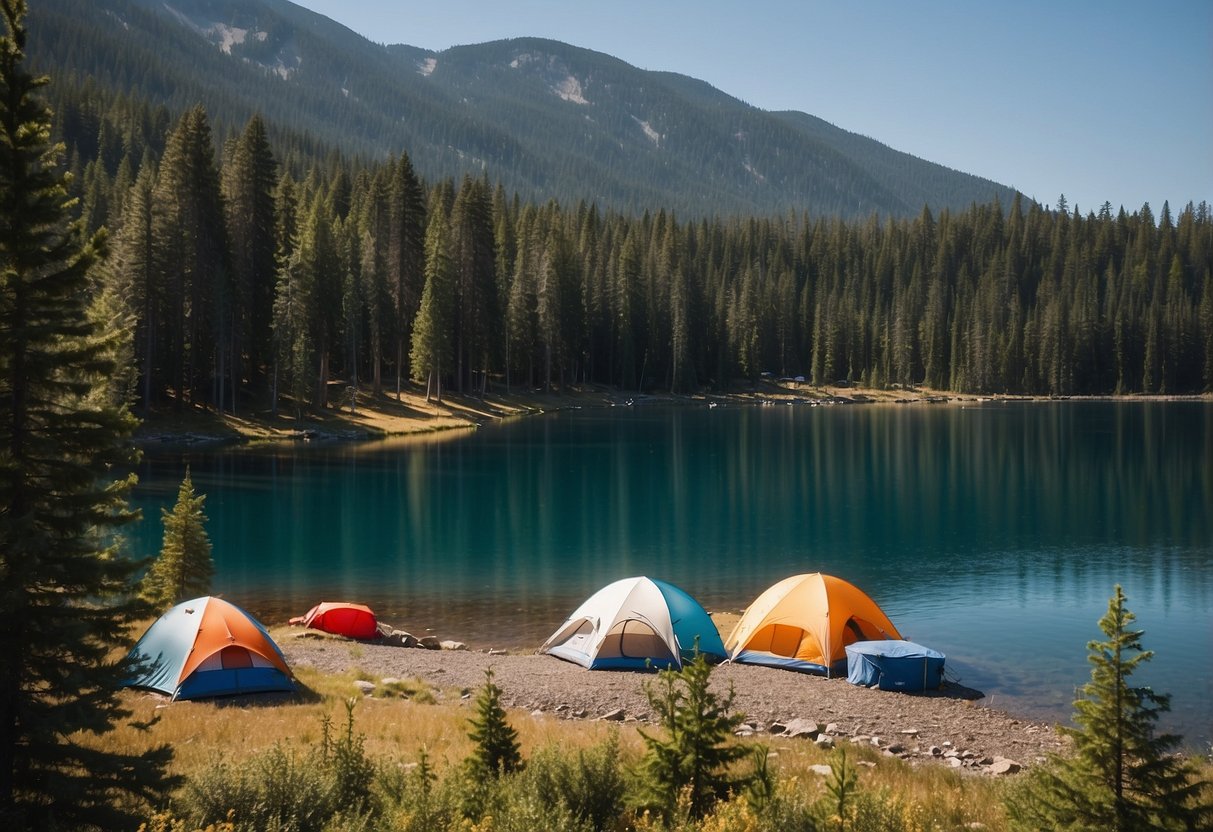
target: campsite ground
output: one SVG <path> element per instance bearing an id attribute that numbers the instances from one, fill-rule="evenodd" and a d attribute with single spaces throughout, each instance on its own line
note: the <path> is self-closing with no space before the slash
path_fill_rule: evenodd
<path id="1" fill-rule="evenodd" d="M 722 694 L 733 688 L 735 710 L 744 714 L 755 735 L 769 742 L 773 723 L 788 726 L 795 720 L 815 721 L 837 744 L 856 743 L 882 756 L 902 758 L 914 763 L 956 766 L 965 771 L 985 772 L 996 758 L 1008 758 L 1027 768 L 1041 761 L 1047 753 L 1062 750 L 1063 743 L 1053 726 L 1015 717 L 983 705 L 978 692 L 954 684 L 940 691 L 911 695 L 856 687 L 842 678 L 828 679 L 765 667 L 723 664 L 713 672 L 713 686 Z M 652 718 L 644 690 L 656 677 L 650 673 L 591 671 L 546 655 L 408 648 L 388 643 L 353 643 L 344 639 L 284 628 L 273 632 L 292 666 L 332 674 L 348 674 L 381 694 L 391 686 L 382 680 L 418 680 L 438 703 L 467 704 L 467 694 L 482 685 L 490 667 L 507 706 L 519 710 L 518 719 L 604 721 L 647 724 Z"/>

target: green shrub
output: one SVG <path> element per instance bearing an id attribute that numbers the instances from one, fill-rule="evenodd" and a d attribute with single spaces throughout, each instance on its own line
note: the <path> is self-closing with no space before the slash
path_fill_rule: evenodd
<path id="1" fill-rule="evenodd" d="M 354 732 L 354 711 L 357 700 L 351 699 L 346 701 L 347 720 L 344 733 L 335 740 L 332 735 L 330 718 L 326 715 L 322 722 L 321 753 L 323 766 L 330 772 L 337 805 L 361 813 L 362 808 L 374 808 L 368 806 L 371 796 L 371 791 L 376 775 L 376 765 L 365 753 L 365 737 Z"/>
<path id="2" fill-rule="evenodd" d="M 399 832 L 429 832 L 455 828 L 464 822 L 460 799 L 464 788 L 463 779 L 458 771 L 440 782 L 429 760 L 428 750 L 423 747 L 419 753 L 418 763 L 410 769 L 389 769 L 380 775 L 379 786 L 384 805 L 384 827 Z"/>
<path id="3" fill-rule="evenodd" d="M 278 745 L 248 763 L 237 766 L 221 758 L 187 782 L 177 808 L 182 817 L 195 827 L 204 827 L 230 820 L 235 832 L 259 830 L 291 830 L 295 832 L 320 832 L 339 807 L 333 800 L 334 792 L 324 770 L 309 759 Z"/>
<path id="4" fill-rule="evenodd" d="M 496 832 L 592 832 L 593 828 L 589 821 L 578 819 L 561 801 L 551 802 L 541 797 L 531 786 L 531 782 L 524 771 L 504 776 L 489 785 L 490 794 L 477 828 L 490 829 Z"/>
<path id="5" fill-rule="evenodd" d="M 364 738 L 353 731 L 354 702 L 348 702 L 345 732 L 334 738 L 329 717 L 324 717 L 320 747 L 300 753 L 278 745 L 238 767 L 221 758 L 185 783 L 177 809 L 183 819 L 198 827 L 230 821 L 234 830 L 276 830 L 280 832 L 322 832 L 330 828 L 355 829 L 364 827 L 377 812 L 372 790 L 377 775 L 375 763 L 364 752 Z"/>
<path id="6" fill-rule="evenodd" d="M 609 829 L 615 824 L 623 810 L 624 781 L 620 764 L 618 735 L 613 733 L 603 742 L 573 754 L 551 747 L 542 749 L 531 758 L 524 777 L 518 778 L 515 788 L 531 789 L 543 804 L 562 807 L 574 818 L 595 830 Z"/>

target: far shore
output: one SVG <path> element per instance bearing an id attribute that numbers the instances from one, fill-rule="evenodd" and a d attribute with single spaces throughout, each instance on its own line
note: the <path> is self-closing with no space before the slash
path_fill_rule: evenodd
<path id="1" fill-rule="evenodd" d="M 413 437 L 424 441 L 458 436 L 461 432 L 527 415 L 591 407 L 630 407 L 656 405 L 709 406 L 775 405 L 974 405 L 994 402 L 1055 401 L 1213 401 L 1213 393 L 1181 396 L 1163 395 L 1079 396 L 1058 397 L 966 394 L 917 387 L 869 388 L 846 384 L 818 386 L 786 380 L 770 380 L 731 392 L 684 395 L 665 393 L 642 394 L 594 385 L 569 386 L 550 392 L 540 390 L 504 392 L 491 389 L 485 396 L 445 392 L 441 401 L 427 401 L 423 389 L 410 385 L 399 394 L 386 389 L 377 396 L 365 385 L 353 397 L 347 384 L 331 384 L 330 407 L 321 411 L 304 410 L 298 418 L 285 406 L 276 415 L 264 407 L 219 414 L 212 410 L 188 406 L 180 410 L 169 406 L 144 415 L 134 438 L 143 447 L 159 444 L 210 445 L 270 442 L 349 441 L 395 437 Z"/>

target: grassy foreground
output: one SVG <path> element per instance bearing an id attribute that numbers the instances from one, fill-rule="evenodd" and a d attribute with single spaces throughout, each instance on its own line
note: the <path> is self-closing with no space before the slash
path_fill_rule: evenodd
<path id="1" fill-rule="evenodd" d="M 377 678 L 373 697 L 358 700 L 352 711 L 352 734 L 347 735 L 347 704 L 357 675 L 328 675 L 301 667 L 298 696 L 209 702 L 174 702 L 138 692 L 124 693 L 134 717 L 114 733 L 96 741 L 112 749 L 135 752 L 168 742 L 175 751 L 173 769 L 185 782 L 168 807 L 147 807 L 148 829 L 178 832 L 208 827 L 199 820 L 200 806 L 224 804 L 234 811 L 228 829 L 266 828 L 263 813 L 271 797 L 248 798 L 245 778 L 271 784 L 302 797 L 322 789 L 325 775 L 341 782 L 341 767 L 354 759 L 367 782 L 353 789 L 375 812 L 359 819 L 339 811 L 357 801 L 337 800 L 338 813 L 327 818 L 297 818 L 279 829 L 518 829 L 530 832 L 550 828 L 756 830 L 780 828 L 1006 829 L 1002 805 L 1003 781 L 957 774 L 940 766 L 913 767 L 868 748 L 847 747 L 847 758 L 859 777 L 852 798 L 861 811 L 846 824 L 829 824 L 829 776 L 812 770 L 838 756 L 801 740 L 762 739 L 776 790 L 763 804 L 749 795 L 736 795 L 702 820 L 674 819 L 668 823 L 627 804 L 644 744 L 634 725 L 560 720 L 511 711 L 508 722 L 517 730 L 527 769 L 503 779 L 487 797 L 482 785 L 469 781 L 463 762 L 470 754 L 468 698 L 461 704 L 434 704 L 433 693 L 422 683 L 403 681 L 386 687 Z M 545 805 L 545 793 L 594 793 L 595 787 L 617 791 L 608 824 L 594 823 L 573 814 L 566 807 Z M 487 801 L 487 808 L 473 820 L 462 808 L 470 796 Z M 613 749 L 616 786 L 602 770 L 608 749 Z M 312 795 L 313 808 L 325 802 Z M 352 741 L 342 752 L 343 737 Z"/>

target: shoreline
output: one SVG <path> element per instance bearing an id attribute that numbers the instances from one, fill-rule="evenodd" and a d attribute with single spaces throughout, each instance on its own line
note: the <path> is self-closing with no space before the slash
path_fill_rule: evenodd
<path id="1" fill-rule="evenodd" d="M 424 394 L 409 387 L 399 398 L 387 391 L 376 397 L 361 389 L 353 411 L 343 406 L 294 418 L 281 410 L 276 417 L 263 410 L 240 415 L 218 414 L 207 409 L 160 410 L 144 416 L 132 440 L 138 447 L 175 446 L 198 447 L 270 443 L 351 442 L 411 437 L 424 441 L 449 439 L 482 426 L 532 415 L 589 407 L 798 405 L 803 406 L 894 405 L 980 405 L 1010 402 L 1105 401 L 1110 402 L 1213 402 L 1213 393 L 1184 395 L 1146 394 L 1094 396 L 1036 396 L 1001 394 L 981 395 L 915 388 L 876 389 L 849 385 L 812 386 L 808 384 L 761 382 L 751 389 L 717 394 L 628 393 L 601 386 L 572 387 L 556 392 L 490 393 L 482 397 L 465 394 L 449 394 L 442 403 L 426 402 Z"/>

